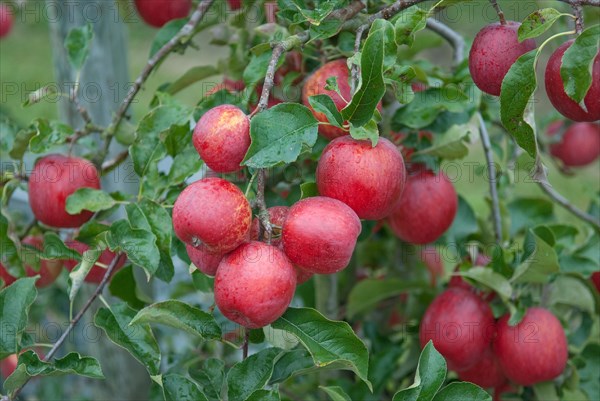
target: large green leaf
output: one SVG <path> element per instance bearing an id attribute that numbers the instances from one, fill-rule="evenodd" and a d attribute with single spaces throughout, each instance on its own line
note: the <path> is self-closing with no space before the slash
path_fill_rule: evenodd
<path id="1" fill-rule="evenodd" d="M 395 31 L 395 40 L 398 45 L 405 45 L 412 46 L 415 34 L 426 27 L 427 19 L 429 15 L 429 12 L 418 7 L 410 7 L 400 12 L 395 19 L 395 23 L 394 27 Z"/>
<path id="2" fill-rule="evenodd" d="M 440 88 L 431 88 L 419 93 L 412 102 L 401 108 L 393 115 L 393 128 L 397 130 L 403 127 L 407 127 L 415 129 L 420 129 L 428 126 L 433 123 L 440 114 L 445 111 L 456 112 L 463 112 L 471 100 L 461 89 L 456 86 L 447 86 Z"/>
<path id="3" fill-rule="evenodd" d="M 569 305 L 587 312 L 593 315 L 595 314 L 596 306 L 594 295 L 586 283 L 584 283 L 583 279 L 574 275 L 561 275 L 554 280 L 551 285 L 550 288 L 548 300 L 548 305 L 553 305 L 557 304 L 562 305 Z"/>
<path id="4" fill-rule="evenodd" d="M 107 241 L 110 248 L 112 251 L 119 249 L 126 253 L 130 261 L 144 269 L 149 276 L 154 274 L 159 267 L 160 259 L 160 253 L 156 243 L 157 239 L 155 235 L 150 231 L 131 227 L 130 223 L 126 220 L 118 220 L 111 226 Z"/>
<path id="5" fill-rule="evenodd" d="M 22 336 L 28 321 L 29 310 L 37 296 L 37 291 L 35 287 L 36 278 L 23 278 L 16 281 L 11 285 L 5 288 L 0 291 L 0 328 L 2 328 L 0 335 L 0 360 L 12 354 L 17 353 Z"/>
<path id="6" fill-rule="evenodd" d="M 366 312 L 370 310 L 383 300 L 406 292 L 423 290 L 427 287 L 424 284 L 400 279 L 389 278 L 384 280 L 376 279 L 365 279 L 356 284 L 352 289 L 348 297 L 348 301 L 346 313 L 350 319 L 360 313 Z"/>
<path id="7" fill-rule="evenodd" d="M 314 309 L 306 308 L 288 308 L 285 314 L 272 324 L 273 328 L 284 330 L 294 335 L 310 352 L 316 365 L 322 367 L 337 362 L 344 368 L 352 371 L 371 388 L 371 384 L 368 379 L 368 354 L 366 346 L 354 333 L 348 323 L 329 320 Z"/>
<path id="8" fill-rule="evenodd" d="M 111 279 L 109 286 L 110 293 L 115 296 L 128 303 L 129 306 L 137 310 L 143 308 L 146 304 L 146 296 L 140 292 L 135 279 L 132 266 L 129 265 L 115 273 Z"/>
<path id="9" fill-rule="evenodd" d="M 158 323 L 173 327 L 187 332 L 193 335 L 208 339 L 221 339 L 221 330 L 219 326 L 212 315 L 199 309 L 177 300 L 169 300 L 150 305 L 138 312 L 132 320 L 130 324 Z"/>
<path id="10" fill-rule="evenodd" d="M 185 19 L 176 19 L 168 22 L 157 32 L 152 42 L 149 57 L 152 57 L 180 31 L 182 27 L 186 24 L 187 20 Z"/>
<path id="11" fill-rule="evenodd" d="M 513 236 L 524 230 L 536 225 L 546 223 L 554 220 L 553 209 L 553 203 L 549 200 L 541 198 L 516 198 L 508 204 L 508 209 L 511 221 L 510 235 Z"/>
<path id="12" fill-rule="evenodd" d="M 184 150 L 176 155 L 173 160 L 173 163 L 169 172 L 168 179 L 170 185 L 177 185 L 182 183 L 189 177 L 197 172 L 202 167 L 203 163 L 198 154 L 195 148 L 191 147 Z"/>
<path id="13" fill-rule="evenodd" d="M 318 124 L 311 111 L 305 106 L 295 103 L 281 103 L 252 117 L 250 132 L 252 141 L 244 160 L 242 164 L 256 168 L 266 168 L 274 166 L 280 163 L 289 163 L 294 162 L 302 151 L 303 146 L 312 147 L 316 141 Z"/>
<path id="14" fill-rule="evenodd" d="M 205 394 L 201 391 L 195 383 L 189 379 L 183 376 L 175 374 L 169 374 L 164 376 L 162 380 L 164 393 L 165 401 L 209 401 Z"/>
<path id="15" fill-rule="evenodd" d="M 552 236 L 552 232 L 545 226 L 541 226 L 528 230 L 528 236 L 525 242 L 525 251 L 532 251 L 529 255 L 515 270 L 511 281 L 517 283 L 529 282 L 530 283 L 546 283 L 549 279 L 549 275 L 559 271 L 558 257 L 554 249 L 554 242 L 547 236 Z"/>
<path id="16" fill-rule="evenodd" d="M 503 299 L 509 299 L 512 294 L 512 287 L 509 281 L 501 275 L 493 271 L 493 269 L 486 267 L 477 266 L 463 272 L 458 273 L 462 276 L 469 278 L 477 282 L 482 284 L 498 293 Z"/>
<path id="17" fill-rule="evenodd" d="M 45 259 L 80 259 L 80 255 L 75 251 L 67 247 L 58 235 L 53 232 L 49 231 L 44 234 L 43 252 L 40 252 L 40 256 Z"/>
<path id="18" fill-rule="evenodd" d="M 569 14 L 561 13 L 553 8 L 543 8 L 533 12 L 524 19 L 518 30 L 518 40 L 521 42 L 527 39 L 538 37 L 551 28 L 554 23 L 562 16 L 569 16 Z"/>
<path id="19" fill-rule="evenodd" d="M 475 384 L 464 382 L 454 382 L 444 387 L 437 393 L 433 399 L 433 401 L 463 401 L 467 400 L 472 401 L 491 401 L 492 399 L 490 394 Z"/>
<path id="20" fill-rule="evenodd" d="M 337 386 L 319 386 L 319 388 L 327 394 L 332 401 L 352 401 L 350 397 L 344 391 L 341 387 Z"/>
<path id="21" fill-rule="evenodd" d="M 446 361 L 433 345 L 430 340 L 421 353 L 413 385 L 406 389 L 400 391 L 393 396 L 393 401 L 431 401 L 441 387 L 445 379 L 447 370 Z"/>
<path id="22" fill-rule="evenodd" d="M 191 366 L 189 369 L 189 374 L 201 387 L 201 389 L 208 398 L 212 401 L 219 401 L 222 399 L 221 394 L 222 389 L 225 378 L 224 370 L 225 366 L 224 362 L 215 358 L 210 358 L 208 359 L 203 359 L 199 364 Z"/>
<path id="23" fill-rule="evenodd" d="M 310 353 L 304 347 L 300 347 L 287 351 L 281 355 L 275 364 L 273 374 L 270 381 L 270 384 L 274 384 L 283 382 L 293 376 L 301 374 L 305 372 L 317 370 L 316 369 L 314 361 Z"/>
<path id="24" fill-rule="evenodd" d="M 76 70 L 80 70 L 82 67 L 89 53 L 89 49 L 93 38 L 93 26 L 88 22 L 85 26 L 72 28 L 68 33 L 65 39 L 64 45 L 67 51 L 67 56 L 72 67 Z"/>
<path id="25" fill-rule="evenodd" d="M 131 321 L 136 316 L 136 311 L 132 309 L 125 303 L 113 304 L 110 309 L 104 308 L 99 309 L 95 316 L 94 321 L 96 325 L 104 330 L 111 341 L 125 349 L 144 366 L 153 377 L 160 373 L 160 366 L 161 356 L 159 347 L 148 324 L 138 324 L 134 326 L 130 326 Z"/>
<path id="26" fill-rule="evenodd" d="M 89 188 L 80 188 L 68 197 L 66 201 L 66 211 L 70 214 L 78 214 L 85 210 L 95 212 L 112 208 L 112 207 L 118 203 L 107 193 L 101 190 Z"/>
<path id="27" fill-rule="evenodd" d="M 344 122 L 341 114 L 337 108 L 333 100 L 329 95 L 323 94 L 311 96 L 309 98 L 309 102 L 312 108 L 319 112 L 324 114 L 327 118 L 330 123 L 336 126 L 341 128 Z"/>
<path id="28" fill-rule="evenodd" d="M 577 103 L 581 103 L 585 97 L 592 83 L 592 65 L 600 50 L 600 43 L 598 39 L 600 36 L 600 25 L 593 25 L 582 32 L 569 47 L 565 52 L 562 59 L 561 74 L 566 94 Z"/>
<path id="29" fill-rule="evenodd" d="M 254 392 L 263 388 L 268 382 L 271 377 L 276 359 L 281 354 L 282 350 L 278 348 L 267 348 L 247 358 L 243 361 L 236 364 L 231 368 L 227 376 L 228 398 L 232 400 L 246 401 Z"/>

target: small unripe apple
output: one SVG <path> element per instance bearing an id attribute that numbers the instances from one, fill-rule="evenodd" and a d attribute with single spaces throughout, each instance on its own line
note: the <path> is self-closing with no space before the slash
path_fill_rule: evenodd
<path id="1" fill-rule="evenodd" d="M 7 357 L 1 360 L 0 363 L 0 377 L 4 378 L 5 379 L 9 377 L 16 369 L 18 364 L 18 358 L 16 354 L 12 354 Z"/>
<path id="2" fill-rule="evenodd" d="M 289 211 L 289 207 L 285 206 L 276 206 L 268 208 L 269 220 L 272 225 L 272 234 L 271 245 L 278 247 L 280 247 L 281 243 L 281 231 L 284 223 L 288 215 Z M 250 233 L 250 239 L 254 241 L 258 241 L 261 227 L 260 226 L 260 222 L 258 217 L 255 217 L 252 222 Z"/>
<path id="3" fill-rule="evenodd" d="M 107 269 L 95 263 L 84 280 L 85 282 L 99 284 L 106 274 L 106 270 Z M 75 240 L 65 241 L 65 245 L 83 256 L 84 252 L 90 249 L 89 245 Z M 117 255 L 107 248 L 102 251 L 97 261 L 98 262 L 104 265 L 109 266 Z M 79 262 L 75 259 L 64 261 L 65 267 L 71 272 Z M 127 260 L 123 256 L 113 270 L 113 274 L 122 268 L 125 264 Z"/>
<path id="4" fill-rule="evenodd" d="M 457 212 L 458 200 L 456 192 L 453 185 L 443 173 L 434 174 L 432 171 L 420 170 L 408 177 L 403 193 L 388 219 L 390 226 L 395 234 L 404 241 L 416 244 L 425 244 L 433 242 L 439 238 L 451 225 Z"/>
<path id="5" fill-rule="evenodd" d="M 343 269 L 348 265 L 356 244 L 357 239 L 362 229 L 359 218 L 351 208 L 342 202 L 335 199 L 320 196 L 301 200 L 292 206 L 283 227 L 282 240 L 285 253 L 295 265 L 308 272 L 323 274 L 334 273 Z"/>
<path id="6" fill-rule="evenodd" d="M 507 383 L 507 379 L 502 370 L 496 357 L 492 351 L 491 347 L 488 347 L 475 365 L 466 370 L 459 372 L 459 377 L 461 381 L 465 381 L 473 383 L 483 388 L 497 388 L 502 386 Z"/>
<path id="7" fill-rule="evenodd" d="M 217 270 L 214 285 L 215 301 L 220 311 L 230 320 L 248 328 L 258 328 L 266 326 L 276 320 L 285 312 L 293 297 L 296 285 L 296 271 L 284 253 L 276 247 L 260 242 L 253 241 L 242 245 L 232 252 L 224 257 Z"/>
<path id="8" fill-rule="evenodd" d="M 586 107 L 587 111 L 584 109 L 567 95 L 564 89 L 564 84 L 560 72 L 563 56 L 574 40 L 566 42 L 562 45 L 551 55 L 546 66 L 545 75 L 545 85 L 547 96 L 556 110 L 566 117 L 574 121 L 583 122 L 592 122 L 600 119 L 600 56 L 598 53 L 594 60 L 591 73 L 592 75 L 592 83 L 583 101 Z"/>
<path id="9" fill-rule="evenodd" d="M 406 179 L 406 172 L 402 156 L 396 147 L 388 140 L 381 137 L 374 148 L 370 141 L 358 141 L 346 135 L 332 140 L 323 151 L 319 161 L 316 173 L 316 181 L 320 195 L 340 200 L 352 208 L 361 219 L 378 220 L 389 215 L 402 193 Z"/>
<path id="10" fill-rule="evenodd" d="M 548 310 L 537 307 L 528 309 L 521 322 L 515 326 L 510 326 L 508 322 L 510 317 L 508 314 L 502 317 L 497 324 L 497 335 L 494 341 L 493 349 L 506 376 L 512 381 L 521 385 L 527 386 L 554 379 L 562 373 L 566 365 L 568 357 L 567 339 L 563 328 L 559 320 Z"/>
<path id="11" fill-rule="evenodd" d="M 0 38 L 6 37 L 10 32 L 12 28 L 14 22 L 14 18 L 11 9 L 8 5 L 4 3 L 0 3 Z"/>
<path id="12" fill-rule="evenodd" d="M 189 244 L 186 244 L 186 250 L 189 257 L 191 261 L 198 270 L 205 274 L 209 276 L 215 276 L 218 267 L 224 255 L 221 253 L 212 253 L 207 250 L 205 246 L 201 244 L 197 247 L 195 247 Z"/>
<path id="13" fill-rule="evenodd" d="M 0 279 L 4 282 L 4 286 L 8 286 L 12 284 L 16 279 L 16 278 L 9 274 L 5 267 L 1 262 L 0 265 Z"/>
<path id="14" fill-rule="evenodd" d="M 161 27 L 171 20 L 184 18 L 188 16 L 190 12 L 192 4 L 192 0 L 135 0 L 135 5 L 139 14 L 147 24 L 157 28 Z"/>
<path id="15" fill-rule="evenodd" d="M 593 123 L 582 122 L 578 123 L 574 123 L 568 126 L 559 142 L 551 144 L 549 148 L 552 155 L 562 161 L 565 166 L 570 167 L 578 167 L 587 165 L 593 163 L 600 155 L 600 125 Z M 547 133 L 549 136 L 553 136 L 561 132 L 564 127 L 564 122 L 557 121 L 549 125 Z"/>
<path id="16" fill-rule="evenodd" d="M 421 322 L 419 335 L 422 348 L 432 339 L 435 348 L 446 358 L 449 369 L 459 371 L 468 369 L 475 365 L 489 346 L 493 335 L 494 325 L 494 317 L 488 304 L 472 293 L 460 288 L 451 288 L 438 295 L 427 309 Z"/>
<path id="17" fill-rule="evenodd" d="M 197 246 L 204 244 L 207 250 L 214 253 L 225 253 L 231 251 L 248 240 L 252 216 L 250 205 L 241 190 L 233 184 L 221 178 L 207 178 L 194 182 L 182 191 L 175 202 L 173 210 L 173 222 L 174 230 L 179 239 L 185 243 Z"/>
<path id="18" fill-rule="evenodd" d="M 27 276 L 31 277 L 38 275 L 40 276 L 35 285 L 39 288 L 45 288 L 52 284 L 61 273 L 63 266 L 63 261 L 56 259 L 49 260 L 45 259 L 41 259 L 39 265 L 39 271 L 35 271 L 31 265 L 34 259 L 38 258 L 38 255 L 24 247 L 23 248 L 22 258 Z M 43 238 L 36 236 L 27 236 L 22 241 L 23 244 L 31 246 L 39 250 L 43 250 Z"/>
<path id="19" fill-rule="evenodd" d="M 34 215 L 41 222 L 49 226 L 60 228 L 75 228 L 90 220 L 93 215 L 91 211 L 83 211 L 79 214 L 71 215 L 65 209 L 67 198 L 77 190 L 84 187 L 96 189 L 100 189 L 100 182 L 98 172 L 95 166 L 87 160 L 76 157 L 70 157 L 57 154 L 52 154 L 43 157 L 37 161 L 29 179 L 29 202 Z"/>
<path id="20" fill-rule="evenodd" d="M 204 114 L 197 123 L 193 135 L 193 144 L 202 159 L 211 170 L 220 173 L 229 173 L 243 169 L 240 164 L 249 148 L 251 140 L 250 135 L 250 121 L 243 111 L 232 105 L 221 105 L 211 109 Z"/>
<path id="21" fill-rule="evenodd" d="M 536 48 L 535 40 L 529 39 L 519 43 L 518 38 L 518 31 L 520 23 L 508 20 L 506 24 L 494 23 L 483 28 L 476 36 L 470 51 L 469 58 L 469 69 L 474 82 L 480 90 L 487 93 L 495 96 L 499 96 L 503 79 L 511 67 L 520 56 Z"/>

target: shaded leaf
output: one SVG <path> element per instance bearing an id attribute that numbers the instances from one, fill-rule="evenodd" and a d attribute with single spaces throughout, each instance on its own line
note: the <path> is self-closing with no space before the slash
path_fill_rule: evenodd
<path id="1" fill-rule="evenodd" d="M 91 24 L 87 23 L 85 26 L 72 28 L 66 36 L 64 46 L 67 51 L 67 55 L 70 63 L 75 70 L 80 70 L 82 67 L 89 53 L 89 49 L 93 38 L 93 29 Z"/>
<path id="2" fill-rule="evenodd" d="M 200 390 L 196 384 L 189 379 L 183 376 L 175 374 L 169 374 L 164 376 L 162 380 L 164 392 L 165 401 L 208 401 L 208 398 Z"/>
<path id="3" fill-rule="evenodd" d="M 431 339 L 421 353 L 414 382 L 409 388 L 400 391 L 393 396 L 393 401 L 431 401 L 441 387 L 445 379 L 447 370 L 446 361 L 433 345 Z"/>
<path id="4" fill-rule="evenodd" d="M 273 372 L 273 366 L 277 357 L 281 354 L 282 350 L 277 348 L 268 348 L 250 356 L 243 361 L 235 364 L 230 370 L 227 376 L 228 398 L 232 400 L 246 401 L 254 392 L 263 388 L 268 382 Z"/>

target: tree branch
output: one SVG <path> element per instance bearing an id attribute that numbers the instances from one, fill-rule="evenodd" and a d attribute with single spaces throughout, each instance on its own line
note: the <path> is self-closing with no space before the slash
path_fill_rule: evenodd
<path id="1" fill-rule="evenodd" d="M 575 16 L 575 30 L 577 34 L 580 34 L 583 30 L 583 11 L 582 6 L 580 2 L 576 2 L 570 5 L 572 6 Z"/>
<path id="2" fill-rule="evenodd" d="M 107 161 L 102 164 L 100 174 L 103 175 L 111 171 L 119 165 L 124 161 L 126 160 L 129 155 L 129 150 L 125 150 L 121 152 L 116 156 L 114 158 Z"/>
<path id="3" fill-rule="evenodd" d="M 262 238 L 265 238 L 267 243 L 270 244 L 272 237 L 272 226 L 270 222 L 270 218 L 268 210 L 266 204 L 264 195 L 265 191 L 265 186 L 266 174 L 265 169 L 260 169 L 258 172 L 257 182 L 256 205 L 259 209 L 259 219 L 262 227 L 266 235 L 262 235 Z M 262 229 L 260 233 L 263 233 Z"/>
<path id="4" fill-rule="evenodd" d="M 538 183 L 542 189 L 550 198 L 572 214 L 582 220 L 592 225 L 595 230 L 600 232 L 600 220 L 589 214 L 579 209 L 569 202 L 570 201 L 556 191 L 548 182 L 539 181 Z"/>
<path id="5" fill-rule="evenodd" d="M 453 49 L 453 63 L 455 67 L 464 60 L 465 41 L 463 37 L 455 31 L 445 24 L 433 18 L 427 18 L 427 28 L 436 33 L 446 40 L 450 44 Z"/>
<path id="6" fill-rule="evenodd" d="M 45 363 L 51 360 L 58 350 L 63 344 L 75 326 L 81 319 L 83 316 L 102 292 L 109 280 L 116 267 L 125 255 L 119 252 L 112 261 L 108 267 L 102 280 L 91 296 L 76 316 L 75 316 L 61 336 L 46 355 L 43 360 Z M 15 400 L 19 394 L 32 377 L 29 377 L 11 396 L 8 400 Z"/>
<path id="7" fill-rule="evenodd" d="M 480 126 L 480 135 L 488 167 L 489 177 L 489 185 L 490 195 L 492 199 L 492 213 L 494 225 L 494 230 L 496 241 L 499 246 L 502 242 L 502 228 L 501 217 L 497 187 L 497 181 L 496 170 L 488 132 L 484 121 L 480 113 L 478 115 Z"/>

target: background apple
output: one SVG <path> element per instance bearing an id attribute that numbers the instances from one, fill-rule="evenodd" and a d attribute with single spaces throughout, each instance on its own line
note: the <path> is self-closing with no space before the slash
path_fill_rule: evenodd
<path id="1" fill-rule="evenodd" d="M 17 366 L 18 362 L 18 358 L 16 354 L 12 354 L 0 361 L 0 377 L 4 378 L 5 379 L 11 375 L 15 370 Z"/>
<path id="2" fill-rule="evenodd" d="M 174 19 L 184 18 L 188 16 L 192 6 L 192 0 L 135 0 L 135 5 L 139 14 L 146 23 L 154 27 L 160 28 L 168 22 Z"/>
<path id="3" fill-rule="evenodd" d="M 11 9 L 8 5 L 4 3 L 0 3 L 0 38 L 4 38 L 9 34 L 13 27 L 14 19 Z"/>
<path id="4" fill-rule="evenodd" d="M 25 266 L 26 275 L 30 277 L 37 275 L 41 276 L 36 282 L 36 287 L 40 288 L 44 288 L 52 284 L 60 274 L 64 264 L 62 260 L 55 259 L 51 260 L 43 259 L 39 259 L 39 271 L 35 271 L 32 265 L 39 256 L 33 251 L 24 246 L 22 249 L 23 256 L 22 256 Z M 23 244 L 28 245 L 42 251 L 44 241 L 42 237 L 36 236 L 27 236 L 22 241 Z"/>
<path id="5" fill-rule="evenodd" d="M 566 130 L 564 121 L 557 121 L 549 125 L 547 135 L 551 137 L 561 133 L 564 129 L 564 132 L 559 142 L 551 144 L 549 148 L 551 155 L 561 160 L 566 167 L 578 167 L 587 165 L 593 163 L 600 155 L 600 124 L 584 122 L 569 124 Z"/>
<path id="6" fill-rule="evenodd" d="M 484 388 L 498 388 L 504 385 L 508 381 L 501 368 L 499 363 L 490 346 L 485 351 L 483 355 L 477 363 L 467 370 L 460 371 L 458 375 L 460 380 L 474 383 Z"/>
<path id="7" fill-rule="evenodd" d="M 186 244 L 186 251 L 191 261 L 198 270 L 207 275 L 211 276 L 215 276 L 218 267 L 224 255 L 221 253 L 210 253 L 202 243 L 197 248 L 189 244 Z"/>
<path id="8" fill-rule="evenodd" d="M 0 265 L 0 279 L 4 282 L 4 286 L 7 286 L 13 283 L 16 279 L 8 273 L 8 272 L 5 267 L 1 262 Z"/>

